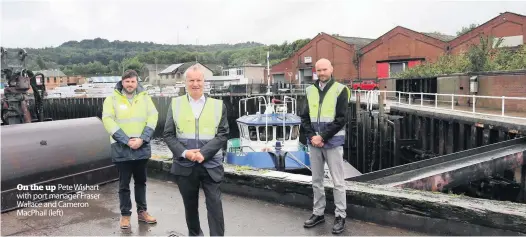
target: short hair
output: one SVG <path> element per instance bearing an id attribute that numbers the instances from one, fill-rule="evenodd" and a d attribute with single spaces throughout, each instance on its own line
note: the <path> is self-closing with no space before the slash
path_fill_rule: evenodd
<path id="1" fill-rule="evenodd" d="M 204 74 L 197 65 L 194 65 L 190 67 L 189 70 L 190 71 L 192 71 L 198 73 L 198 74 L 204 81 L 205 77 Z"/>
<path id="2" fill-rule="evenodd" d="M 129 69 L 125 71 L 122 77 L 122 80 L 135 77 L 138 78 L 138 74 L 135 70 Z"/>

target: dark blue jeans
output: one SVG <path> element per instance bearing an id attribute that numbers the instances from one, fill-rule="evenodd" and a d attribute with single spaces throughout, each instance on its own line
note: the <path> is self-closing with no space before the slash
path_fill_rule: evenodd
<path id="1" fill-rule="evenodd" d="M 147 211 L 146 196 L 146 189 L 147 169 L 147 165 L 148 159 L 144 159 L 142 160 L 127 161 L 121 162 L 116 162 L 115 164 L 118 169 L 119 173 L 119 192 L 120 210 L 122 216 L 131 216 L 131 210 L 132 206 L 130 194 L 130 184 L 131 178 L 133 175 L 134 183 L 134 188 L 135 200 L 137 208 L 137 212 L 143 211 Z"/>

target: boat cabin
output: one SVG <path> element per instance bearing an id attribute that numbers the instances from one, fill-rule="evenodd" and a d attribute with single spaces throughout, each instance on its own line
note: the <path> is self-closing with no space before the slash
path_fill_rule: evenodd
<path id="1" fill-rule="evenodd" d="M 282 151 L 298 151 L 301 119 L 297 116 L 292 114 L 255 114 L 241 117 L 237 121 L 239 130 L 240 144 L 245 152 L 273 151 L 275 148 L 276 142 L 281 142 Z"/>

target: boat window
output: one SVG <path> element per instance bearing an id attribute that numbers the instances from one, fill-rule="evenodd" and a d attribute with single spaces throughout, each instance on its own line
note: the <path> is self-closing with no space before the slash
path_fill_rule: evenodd
<path id="1" fill-rule="evenodd" d="M 299 125 L 294 125 L 293 127 L 291 139 L 294 140 L 298 138 L 300 132 L 299 131 Z"/>
<path id="2" fill-rule="evenodd" d="M 239 125 L 239 127 L 240 137 L 244 138 L 248 138 L 247 134 L 246 127 L 245 125 Z"/>
<path id="3" fill-rule="evenodd" d="M 248 133 L 250 137 L 250 138 L 251 141 L 255 141 L 259 140 L 257 138 L 257 131 L 255 126 L 249 126 L 248 129 Z"/>
<path id="4" fill-rule="evenodd" d="M 262 141 L 273 140 L 273 126 L 260 126 L 259 128 L 258 126 L 259 134 L 259 140 Z M 265 130 L 267 130 L 267 132 L 265 135 Z"/>
<path id="5" fill-rule="evenodd" d="M 289 126 L 285 126 L 286 130 L 285 139 L 284 136 L 283 131 L 284 126 L 277 126 L 276 129 L 276 139 L 279 140 L 290 140 L 291 127 Z"/>

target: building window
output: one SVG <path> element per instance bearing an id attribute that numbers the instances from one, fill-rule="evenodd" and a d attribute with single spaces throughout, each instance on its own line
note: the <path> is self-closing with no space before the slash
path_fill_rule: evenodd
<path id="1" fill-rule="evenodd" d="M 243 75 L 243 69 L 237 69 L 237 75 Z"/>
<path id="2" fill-rule="evenodd" d="M 229 72 L 230 71 L 226 70 L 225 71 L 224 70 L 222 74 L 224 75 L 222 76 L 229 76 Z"/>
<path id="3" fill-rule="evenodd" d="M 404 71 L 407 70 L 408 66 L 408 62 L 392 62 L 390 63 L 389 64 L 389 77 L 394 77 L 395 75 Z"/>

